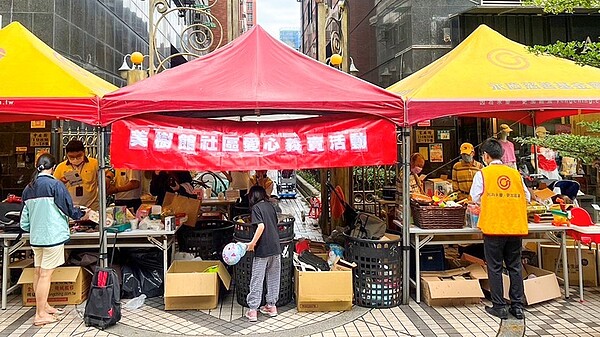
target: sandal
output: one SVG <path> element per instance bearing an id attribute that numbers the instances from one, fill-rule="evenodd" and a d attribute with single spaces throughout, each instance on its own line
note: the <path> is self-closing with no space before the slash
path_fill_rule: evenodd
<path id="1" fill-rule="evenodd" d="M 52 308 L 57 311 L 54 312 L 52 313 L 47 312 L 50 314 L 53 315 L 62 315 L 66 313 L 66 310 L 63 308 Z"/>
<path id="2" fill-rule="evenodd" d="M 50 319 L 42 320 L 33 322 L 34 326 L 40 327 L 48 324 L 52 324 L 56 323 L 60 321 L 60 319 L 54 316 Z"/>

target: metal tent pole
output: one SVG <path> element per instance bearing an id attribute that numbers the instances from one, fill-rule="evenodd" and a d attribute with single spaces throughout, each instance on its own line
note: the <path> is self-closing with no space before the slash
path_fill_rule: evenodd
<path id="1" fill-rule="evenodd" d="M 106 214 L 106 202 L 107 198 L 106 193 L 106 180 L 105 171 L 106 165 L 105 142 L 105 127 L 97 127 L 97 149 L 99 165 L 98 178 L 99 202 L 99 221 L 100 245 L 100 260 L 102 267 L 108 267 L 107 258 L 107 238 L 104 233 L 104 229 L 106 222 L 107 215 Z"/>
<path id="2" fill-rule="evenodd" d="M 402 199 L 402 236 L 403 258 L 403 274 L 402 281 L 403 285 L 402 304 L 409 304 L 410 284 L 409 272 L 410 268 L 410 190 L 410 164 L 409 160 L 410 156 L 410 127 L 402 127 L 402 170 L 403 174 Z"/>

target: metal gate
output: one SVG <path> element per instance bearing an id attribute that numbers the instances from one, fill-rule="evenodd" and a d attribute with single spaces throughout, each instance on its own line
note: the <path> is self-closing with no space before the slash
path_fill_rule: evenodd
<path id="1" fill-rule="evenodd" d="M 382 197 L 381 193 L 383 186 L 396 186 L 396 165 L 390 165 L 388 166 L 379 166 L 357 167 L 353 169 L 353 204 L 356 209 L 379 214 L 379 205 L 376 199 Z"/>
<path id="2" fill-rule="evenodd" d="M 68 142 L 74 139 L 81 140 L 84 144 L 86 155 L 89 157 L 97 158 L 97 144 L 98 140 L 97 133 L 94 128 L 94 127 L 80 122 L 68 121 L 61 121 L 61 126 L 62 134 L 61 141 L 62 147 L 58 151 L 60 159 L 65 157 L 64 149 Z"/>

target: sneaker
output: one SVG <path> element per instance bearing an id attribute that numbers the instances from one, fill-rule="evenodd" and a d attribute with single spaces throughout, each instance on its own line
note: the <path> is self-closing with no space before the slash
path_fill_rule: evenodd
<path id="1" fill-rule="evenodd" d="M 274 317 L 278 315 L 277 309 L 276 306 L 272 305 L 265 305 L 259 309 L 261 313 L 270 317 Z"/>
<path id="2" fill-rule="evenodd" d="M 524 315 L 523 310 L 521 307 L 512 307 L 508 310 L 509 312 L 509 313 L 517 319 L 521 320 L 524 319 Z"/>
<path id="3" fill-rule="evenodd" d="M 257 310 L 255 310 L 251 309 L 247 311 L 246 316 L 250 322 L 257 322 Z"/>

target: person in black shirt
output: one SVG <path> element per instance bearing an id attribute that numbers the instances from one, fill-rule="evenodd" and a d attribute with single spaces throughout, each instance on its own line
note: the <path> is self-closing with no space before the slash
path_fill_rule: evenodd
<path id="1" fill-rule="evenodd" d="M 251 218 L 252 223 L 258 225 L 252 241 L 248 245 L 248 251 L 254 251 L 253 265 L 250 284 L 250 291 L 247 297 L 247 301 L 249 309 L 246 315 L 250 322 L 257 322 L 257 311 L 271 317 L 277 316 L 277 311 L 276 304 L 279 294 L 281 267 L 281 247 L 279 241 L 277 213 L 273 204 L 269 202 L 268 196 L 265 190 L 262 186 L 255 185 L 250 188 L 249 195 L 249 203 L 252 209 Z M 262 298 L 263 285 L 265 280 L 265 275 L 267 284 L 266 305 L 259 309 Z"/>

